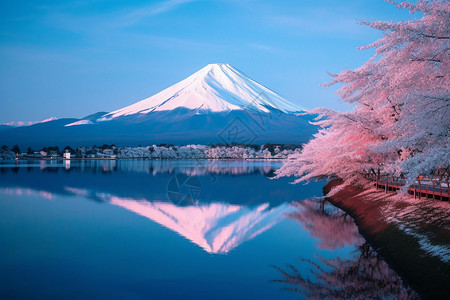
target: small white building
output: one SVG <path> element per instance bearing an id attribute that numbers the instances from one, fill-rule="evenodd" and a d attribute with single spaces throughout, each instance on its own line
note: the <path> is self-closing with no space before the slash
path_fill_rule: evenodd
<path id="1" fill-rule="evenodd" d="M 71 156 L 70 152 L 65 152 L 63 156 L 65 159 L 69 159 L 69 161 Z"/>

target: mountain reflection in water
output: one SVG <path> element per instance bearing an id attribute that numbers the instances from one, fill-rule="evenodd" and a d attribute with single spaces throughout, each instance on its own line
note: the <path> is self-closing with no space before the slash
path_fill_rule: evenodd
<path id="1" fill-rule="evenodd" d="M 256 237 L 284 219 L 292 207 L 287 201 L 302 194 L 301 186 L 288 185 L 282 190 L 273 187 L 279 182 L 268 179 L 280 165 L 280 161 L 173 161 L 157 160 L 123 161 L 94 160 L 90 161 L 73 161 L 70 165 L 45 161 L 39 163 L 39 180 L 35 180 L 35 168 L 25 163 L 13 166 L 10 171 L 3 166 L 4 180 L 0 184 L 0 189 L 7 194 L 24 194 L 36 191 L 43 197 L 51 199 L 58 195 L 74 195 L 100 202 L 118 206 L 142 216 L 175 232 L 196 244 L 209 253 L 224 254 L 241 244 Z M 243 180 L 235 180 L 233 176 L 241 176 Z M 180 186 L 186 182 L 192 183 L 186 187 Z M 199 198 L 191 193 L 194 188 Z M 80 181 L 79 173 L 84 174 Z"/>
<path id="2" fill-rule="evenodd" d="M 49 161 L 33 162 L 0 163 L 0 200 L 9 198 L 19 200 L 0 202 L 10 212 L 20 213 L 27 210 L 25 202 L 43 210 L 38 214 L 30 214 L 32 238 L 41 236 L 41 229 L 57 235 L 59 231 L 45 225 L 58 216 L 61 231 L 55 249 L 46 247 L 45 234 L 41 240 L 46 253 L 63 256 L 65 261 L 72 256 L 57 251 L 64 245 L 76 256 L 83 239 L 90 237 L 100 242 L 85 245 L 85 256 L 78 259 L 85 264 L 101 272 L 106 269 L 112 273 L 111 287 L 117 288 L 115 278 L 123 279 L 123 271 L 130 275 L 130 284 L 142 284 L 144 298 L 179 299 L 178 289 L 168 289 L 161 279 L 162 273 L 179 283 L 180 292 L 188 298 L 200 299 L 198 292 L 200 282 L 209 280 L 211 295 L 217 295 L 218 283 L 225 279 L 230 284 L 220 299 L 229 299 L 241 294 L 243 299 L 253 299 L 257 291 L 259 299 L 291 298 L 297 295 L 281 294 L 278 285 L 267 284 L 277 274 L 283 276 L 276 281 L 289 285 L 289 289 L 311 298 L 339 299 L 348 297 L 361 298 L 374 296 L 377 290 L 385 298 L 416 296 L 364 241 L 352 219 L 320 198 L 323 182 L 306 185 L 292 185 L 289 178 L 275 180 L 269 179 L 282 162 L 278 161 L 161 161 L 141 160 L 53 162 Z M 0 232 L 0 238 L 17 243 L 16 234 L 20 235 L 22 223 L 28 224 L 26 219 L 0 212 L 0 216 L 7 219 L 13 231 Z M 125 257 L 127 264 L 118 270 L 109 265 L 109 261 L 95 256 L 105 250 L 110 259 Z M 137 258 L 119 250 L 122 239 L 134 244 L 133 253 L 143 251 Z M 35 253 L 23 239 L 22 252 L 16 252 L 4 247 L 5 254 L 18 253 L 14 258 L 22 265 L 20 253 Z M 305 257 L 300 268 L 290 264 L 286 270 L 280 267 L 270 268 L 270 263 L 279 266 L 294 261 L 297 256 Z M 24 280 L 12 281 L 5 270 L 5 279 L 12 282 L 14 293 L 27 290 L 22 284 Z M 65 228 L 74 232 L 76 238 L 79 226 L 86 229 L 80 238 L 65 239 Z M 70 268 L 81 283 L 86 275 L 85 269 Z M 61 274 L 55 271 L 42 280 L 59 280 Z M 29 280 L 38 280 L 40 275 L 29 270 Z M 17 265 L 5 263 L 4 267 L 13 273 Z M 177 259 L 170 258 L 165 252 L 176 251 Z M 95 296 L 99 291 L 92 287 L 89 296 Z M 308 278 L 311 268 L 315 278 Z M 112 226 L 101 225 L 108 220 Z M 122 227 L 125 223 L 139 225 Z M 115 247 L 102 248 L 109 243 Z M 184 270 L 183 276 L 179 272 L 180 268 Z"/>

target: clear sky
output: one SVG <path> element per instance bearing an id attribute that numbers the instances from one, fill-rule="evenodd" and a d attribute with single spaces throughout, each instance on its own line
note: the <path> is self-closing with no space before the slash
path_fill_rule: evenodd
<path id="1" fill-rule="evenodd" d="M 321 88 L 318 84 L 331 80 L 327 73 L 360 66 L 373 52 L 355 49 L 381 37 L 381 32 L 357 24 L 362 20 L 406 20 L 412 17 L 409 13 L 381 0 L 312 0 L 290 1 L 214 0 L 168 0 L 152 1 L 130 0 L 52 0 L 6 1 L 2 0 L 0 13 L 0 122 L 37 121 L 53 117 L 82 117 L 98 111 L 111 111 L 144 99 L 181 80 L 210 63 L 228 63 L 242 71 L 250 77 L 295 103 L 308 108 L 323 106 L 347 111 L 349 106 L 341 103 L 334 93 L 336 88 Z"/>

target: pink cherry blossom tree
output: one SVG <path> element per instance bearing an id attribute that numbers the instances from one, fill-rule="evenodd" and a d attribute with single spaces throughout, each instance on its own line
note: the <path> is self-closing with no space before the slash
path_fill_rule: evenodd
<path id="1" fill-rule="evenodd" d="M 415 4 L 406 1 L 399 3 L 390 0 L 386 0 L 401 9 L 407 9 L 413 14 L 419 14 L 418 18 L 403 22 L 362 22 L 362 24 L 383 32 L 383 37 L 362 49 L 375 49 L 375 54 L 360 67 L 354 70 L 345 70 L 337 74 L 330 74 L 334 79 L 324 86 L 342 85 L 336 92 L 344 101 L 355 105 L 353 111 L 343 113 L 321 108 L 309 112 L 318 115 L 316 122 L 321 128 L 300 154 L 295 154 L 278 172 L 278 176 L 298 176 L 296 182 L 333 176 L 341 178 L 348 184 L 364 182 L 364 174 L 368 171 L 379 172 L 395 175 L 405 174 L 411 182 L 420 174 L 428 174 L 450 165 L 450 148 L 449 143 L 450 121 L 450 42 L 450 3 L 445 0 L 426 1 L 420 0 Z"/>

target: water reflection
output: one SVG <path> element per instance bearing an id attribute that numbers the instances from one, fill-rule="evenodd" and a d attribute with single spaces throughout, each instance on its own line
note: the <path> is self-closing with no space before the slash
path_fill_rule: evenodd
<path id="1" fill-rule="evenodd" d="M 317 246 L 322 249 L 334 250 L 348 246 L 358 246 L 362 244 L 364 240 L 359 233 L 354 221 L 347 214 L 333 206 L 328 202 L 324 200 L 314 201 L 310 199 L 306 199 L 301 202 L 295 202 L 292 204 L 295 209 L 296 210 L 288 214 L 288 217 L 296 221 L 315 238 L 319 239 L 319 243 Z"/>
<path id="2" fill-rule="evenodd" d="M 240 205 L 258 205 L 268 202 L 272 206 L 277 206 L 289 200 L 301 199 L 313 195 L 314 191 L 309 187 L 289 185 L 285 185 L 283 189 L 277 188 L 281 184 L 285 184 L 289 180 L 277 181 L 268 179 L 281 162 L 250 162 L 228 161 L 160 161 L 143 160 L 137 161 L 89 160 L 87 161 L 72 161 L 69 166 L 62 162 L 41 161 L 37 163 L 30 163 L 22 162 L 17 165 L 0 165 L 0 170 L 3 174 L 0 183 L 0 188 L 27 188 L 40 191 L 44 190 L 50 194 L 67 195 L 73 194 L 70 189 L 87 190 L 92 200 L 100 201 L 96 194 L 110 194 L 122 198 L 145 199 L 149 201 L 170 202 L 179 205 L 187 205 L 217 202 L 224 202 Z"/>
<path id="3" fill-rule="evenodd" d="M 372 290 L 378 288 L 390 297 L 403 291 L 415 295 L 407 289 L 402 290 L 401 281 L 364 242 L 351 218 L 322 200 L 307 200 L 321 194 L 323 183 L 313 183 L 307 186 L 288 184 L 290 179 L 271 180 L 270 176 L 280 163 L 276 162 L 202 161 L 105 161 L 20 162 L 12 165 L 0 165 L 0 193 L 14 200 L 8 195 L 20 195 L 23 201 L 0 201 L 0 218 L 12 228 L 0 232 L 7 246 L 0 249 L 5 260 L 15 259 L 16 265 L 0 261 L 0 266 L 10 266 L 1 279 L 10 279 L 9 274 L 18 268 L 14 291 L 36 291 L 22 287 L 23 282 L 43 281 L 52 282 L 64 277 L 59 270 L 71 270 L 77 282 L 85 282 L 83 288 L 92 291 L 90 296 L 102 291 L 113 291 L 117 287 L 124 288 L 123 281 L 131 291 L 137 286 L 144 291 L 141 298 L 152 299 L 167 293 L 167 287 L 178 286 L 180 293 L 164 299 L 218 299 L 228 299 L 240 296 L 244 299 L 280 299 L 279 286 L 266 283 L 279 273 L 266 266 L 271 263 L 280 265 L 302 255 L 313 270 L 316 279 L 307 278 L 308 269 L 289 266 L 287 270 L 276 268 L 282 276 L 279 282 L 290 285 L 290 289 L 314 297 L 336 298 L 355 295 L 371 296 Z M 39 255 L 39 263 L 32 270 L 20 271 L 19 267 L 28 266 L 26 256 Z M 49 257 L 59 257 L 55 264 L 64 263 L 51 274 L 43 275 L 41 270 L 54 262 Z M 313 249 L 328 257 L 342 254 L 342 258 L 313 260 L 312 252 L 304 249 Z M 92 282 L 109 274 L 114 275 L 98 289 Z M 73 285 L 72 277 L 63 293 L 70 293 Z M 75 257 L 77 261 L 75 265 L 64 265 Z M 354 249 L 358 250 L 349 258 L 348 253 Z M 27 280 L 22 280 L 24 274 L 31 274 Z M 304 237 L 305 230 L 312 238 Z M 392 287 L 386 285 L 388 278 Z M 118 265 L 110 263 L 124 261 Z"/>
<path id="4" fill-rule="evenodd" d="M 248 161 L 226 160 L 72 160 L 64 160 L 59 161 L 51 160 L 41 160 L 39 161 L 18 161 L 14 163 L 4 162 L 0 162 L 0 172 L 6 172 L 9 170 L 17 170 L 21 167 L 27 167 L 30 172 L 33 167 L 39 167 L 40 170 L 48 171 L 55 170 L 62 167 L 67 171 L 76 171 L 100 173 L 123 172 L 143 173 L 155 176 L 159 174 L 172 173 L 181 173 L 189 176 L 212 175 L 240 175 L 251 174 L 272 175 L 275 169 L 281 167 L 282 161 Z"/>
<path id="5" fill-rule="evenodd" d="M 303 295 L 309 299 L 419 299 L 418 294 L 404 284 L 402 280 L 361 237 L 357 232 L 357 228 L 353 221 L 339 210 L 334 209 L 325 201 L 316 201 L 306 200 L 294 205 L 299 210 L 289 213 L 289 217 L 297 221 L 316 238 L 320 240 L 319 246 L 330 250 L 347 245 L 358 245 L 350 258 L 325 258 L 316 254 L 317 261 L 303 258 L 299 258 L 301 269 L 292 264 L 288 264 L 285 268 L 273 266 L 280 273 L 282 278 L 273 281 L 287 285 L 286 290 Z"/>
<path id="6" fill-rule="evenodd" d="M 178 206 L 174 203 L 157 201 L 150 201 L 146 199 L 138 199 L 119 197 L 114 195 L 69 187 L 65 187 L 67 192 L 82 197 L 115 205 L 142 216 L 167 228 L 196 244 L 209 253 L 218 254 L 225 254 L 245 242 L 250 240 L 269 229 L 282 220 L 286 218 L 288 213 L 293 211 L 293 207 L 287 203 L 274 207 L 267 202 L 254 206 L 236 205 L 220 202 L 198 205 Z M 0 192 L 5 194 L 28 195 L 36 193 L 47 199 L 53 199 L 54 195 L 45 191 L 36 191 L 29 189 L 15 188 L 3 188 Z"/>
<path id="7" fill-rule="evenodd" d="M 78 196 L 99 202 L 118 206 L 146 218 L 167 228 L 196 244 L 209 253 L 225 254 L 243 243 L 256 237 L 284 219 L 294 208 L 287 202 L 305 194 L 307 190 L 299 186 L 287 185 L 282 189 L 276 188 L 281 182 L 268 179 L 279 162 L 203 161 L 106 161 L 76 161 L 69 163 L 60 163 L 40 162 L 38 166 L 41 171 L 38 177 L 28 170 L 31 164 L 23 164 L 17 168 L 17 173 L 6 173 L 0 183 L 0 192 L 21 195 L 35 191 L 47 199 L 52 199 L 57 195 Z M 245 180 L 235 178 L 236 175 L 245 176 Z"/>
<path id="8" fill-rule="evenodd" d="M 162 225 L 176 232 L 202 248 L 209 253 L 220 254 L 224 254 L 269 229 L 285 217 L 284 214 L 290 210 L 289 205 L 285 204 L 274 208 L 270 208 L 268 202 L 255 207 L 248 207 L 223 203 L 213 203 L 206 205 L 180 207 L 170 203 L 154 202 L 150 202 L 143 200 L 122 199 L 117 197 L 112 197 L 109 203 L 119 206 L 136 213 Z"/>
<path id="9" fill-rule="evenodd" d="M 304 295 L 309 299 L 420 299 L 417 293 L 405 285 L 401 279 L 377 254 L 366 242 L 354 252 L 354 257 L 350 259 L 342 259 L 338 258 L 328 259 L 318 256 L 320 263 L 316 263 L 310 260 L 299 259 L 308 263 L 309 269 L 313 276 L 313 279 L 309 279 L 305 274 L 305 270 L 299 270 L 293 265 L 288 265 L 286 269 L 275 267 L 280 273 L 283 279 L 276 280 L 274 281 L 289 285 L 287 290 Z"/>
<path id="10" fill-rule="evenodd" d="M 52 193 L 47 191 L 41 190 L 37 190 L 26 188 L 0 188 L 0 193 L 7 195 L 19 195 L 17 196 L 27 195 L 29 196 L 35 193 L 38 193 L 41 197 L 49 200 L 53 200 L 55 198 L 55 194 Z"/>

